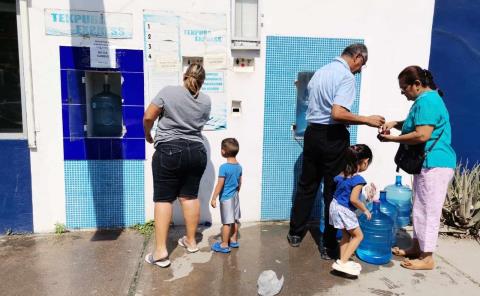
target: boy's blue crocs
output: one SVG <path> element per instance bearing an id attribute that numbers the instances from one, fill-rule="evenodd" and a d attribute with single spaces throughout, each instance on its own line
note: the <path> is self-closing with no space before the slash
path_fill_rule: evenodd
<path id="1" fill-rule="evenodd" d="M 221 242 L 218 241 L 214 243 L 211 247 L 212 250 L 216 252 L 223 253 L 230 253 L 230 247 L 222 248 L 221 246 Z"/>
<path id="2" fill-rule="evenodd" d="M 239 248 L 239 246 L 240 246 L 238 242 L 230 242 L 229 246 L 232 248 Z"/>

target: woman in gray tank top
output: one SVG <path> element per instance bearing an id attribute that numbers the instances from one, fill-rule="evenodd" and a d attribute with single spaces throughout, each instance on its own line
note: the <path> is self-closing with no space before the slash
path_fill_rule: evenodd
<path id="1" fill-rule="evenodd" d="M 186 236 L 179 239 L 178 244 L 186 249 L 190 253 L 198 251 L 195 235 L 200 215 L 200 204 L 197 198 L 200 180 L 205 170 L 207 162 L 207 156 L 201 132 L 210 115 L 211 105 L 210 97 L 199 91 L 205 79 L 205 72 L 201 64 L 191 64 L 184 75 L 183 86 L 168 86 L 162 89 L 155 97 L 145 112 L 143 121 L 146 141 L 153 144 L 156 150 L 152 159 L 152 166 L 154 189 L 155 248 L 152 252 L 146 255 L 145 260 L 149 263 L 162 267 L 168 267 L 170 263 L 166 246 L 169 227 L 172 216 L 172 204 L 178 197 L 182 206 L 186 227 Z M 154 123 L 158 119 L 155 137 L 154 140 L 150 133 Z"/>

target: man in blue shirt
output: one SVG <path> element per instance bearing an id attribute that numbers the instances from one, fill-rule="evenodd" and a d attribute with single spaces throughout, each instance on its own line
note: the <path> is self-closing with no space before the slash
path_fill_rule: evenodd
<path id="1" fill-rule="evenodd" d="M 349 135 L 346 125 L 367 125 L 373 127 L 380 127 L 385 121 L 384 117 L 378 115 L 364 116 L 354 114 L 350 112 L 356 95 L 354 74 L 360 73 L 368 59 L 368 52 L 366 46 L 362 44 L 353 44 L 344 49 L 342 55 L 315 72 L 308 85 L 309 97 L 309 102 L 306 114 L 308 124 L 304 137 L 303 162 L 302 170 L 291 212 L 290 229 L 287 238 L 291 246 L 298 247 L 307 230 L 307 226 L 320 182 L 324 181 L 325 227 L 321 249 L 321 256 L 325 259 L 330 259 L 338 255 L 338 244 L 336 240 L 336 232 L 329 222 L 329 208 L 335 189 L 334 177 L 340 173 L 344 166 L 344 155 L 346 148 L 350 146 Z"/>

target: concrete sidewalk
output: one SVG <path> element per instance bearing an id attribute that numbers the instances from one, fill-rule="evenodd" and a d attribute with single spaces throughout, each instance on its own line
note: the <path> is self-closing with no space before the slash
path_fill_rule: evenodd
<path id="1" fill-rule="evenodd" d="M 230 295 L 256 295 L 256 284 L 258 276 L 263 270 L 272 269 L 280 276 L 285 276 L 284 287 L 279 295 L 436 295 L 480 295 L 480 245 L 474 240 L 459 240 L 448 237 L 441 237 L 436 259 L 437 265 L 434 271 L 410 271 L 399 266 L 400 258 L 396 258 L 387 266 L 375 266 L 363 263 L 363 271 L 357 280 L 344 279 L 331 274 L 330 262 L 321 260 L 315 240 L 309 234 L 299 248 L 290 248 L 285 238 L 288 228 L 286 223 L 258 223 L 241 226 L 240 248 L 227 255 L 210 252 L 210 244 L 218 238 L 220 226 L 199 229 L 200 252 L 188 255 L 184 249 L 176 245 L 176 240 L 184 234 L 184 227 L 175 227 L 171 229 L 169 250 L 172 266 L 166 270 L 147 264 L 143 260 L 144 255 L 152 249 L 153 240 L 145 240 L 143 236 L 132 230 L 119 231 L 77 232 L 60 235 L 8 236 L 0 237 L 0 295 Z M 402 244 L 407 243 L 406 236 L 401 239 Z"/>

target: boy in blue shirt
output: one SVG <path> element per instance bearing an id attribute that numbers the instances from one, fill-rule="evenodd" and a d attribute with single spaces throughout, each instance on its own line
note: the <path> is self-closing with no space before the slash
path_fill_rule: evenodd
<path id="1" fill-rule="evenodd" d="M 239 248 L 238 237 L 238 222 L 241 217 L 239 199 L 239 193 L 241 185 L 242 173 L 242 168 L 235 158 L 239 150 L 239 142 L 234 138 L 225 138 L 221 144 L 221 154 L 228 161 L 220 166 L 218 181 L 211 199 L 211 207 L 216 208 L 218 195 L 220 198 L 220 208 L 222 227 L 222 241 L 218 241 L 213 244 L 211 248 L 214 252 L 229 253 L 231 248 Z"/>

